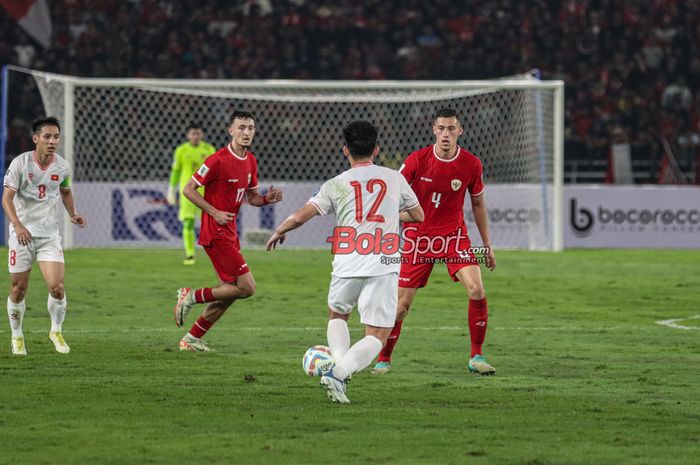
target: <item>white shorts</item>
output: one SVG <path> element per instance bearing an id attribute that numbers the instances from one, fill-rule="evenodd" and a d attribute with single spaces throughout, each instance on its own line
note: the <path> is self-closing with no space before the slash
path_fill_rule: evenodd
<path id="1" fill-rule="evenodd" d="M 30 270 L 36 261 L 57 262 L 64 263 L 63 253 L 60 236 L 38 238 L 34 236 L 28 246 L 21 245 L 14 234 L 10 234 L 8 241 L 8 267 L 10 273 L 20 273 Z"/>
<path id="2" fill-rule="evenodd" d="M 349 314 L 356 305 L 360 314 L 362 324 L 385 328 L 393 328 L 396 319 L 398 296 L 398 273 L 390 273 L 385 275 L 370 277 L 353 277 L 345 278 L 333 276 L 329 287 L 328 304 L 333 311 L 342 314 Z"/>

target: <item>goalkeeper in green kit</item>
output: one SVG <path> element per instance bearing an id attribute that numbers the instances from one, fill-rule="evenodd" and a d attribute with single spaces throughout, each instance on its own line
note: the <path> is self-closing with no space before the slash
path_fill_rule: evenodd
<path id="1" fill-rule="evenodd" d="M 167 200 L 170 205 L 175 205 L 179 203 L 179 219 L 182 223 L 183 227 L 182 235 L 186 257 L 184 261 L 184 265 L 195 265 L 195 218 L 201 214 L 200 210 L 182 194 L 182 190 L 207 157 L 216 152 L 215 148 L 203 140 L 203 130 L 199 124 L 191 123 L 187 129 L 187 141 L 176 148 L 174 153 Z"/>

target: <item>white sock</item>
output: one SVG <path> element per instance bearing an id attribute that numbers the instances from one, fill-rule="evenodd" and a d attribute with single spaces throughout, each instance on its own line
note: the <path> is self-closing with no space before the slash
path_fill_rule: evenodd
<path id="1" fill-rule="evenodd" d="M 347 323 L 345 320 L 336 318 L 328 321 L 327 336 L 328 344 L 336 364 L 341 361 L 350 348 L 350 335 Z"/>
<path id="2" fill-rule="evenodd" d="M 65 318 L 67 302 L 67 298 L 65 294 L 63 299 L 59 300 L 54 298 L 50 293 L 48 299 L 47 306 L 51 319 L 51 332 L 58 332 L 62 331 L 62 324 Z"/>
<path id="3" fill-rule="evenodd" d="M 23 318 L 25 313 L 26 307 L 24 299 L 18 303 L 14 303 L 8 296 L 7 303 L 7 311 L 12 334 L 13 337 L 19 337 L 23 336 L 22 327 Z"/>
<path id="4" fill-rule="evenodd" d="M 343 380 L 353 373 L 358 372 L 370 365 L 374 358 L 378 356 L 382 348 L 382 344 L 380 340 L 373 336 L 366 336 L 353 345 L 345 355 L 340 362 L 335 365 L 333 369 L 333 375 L 337 378 Z"/>

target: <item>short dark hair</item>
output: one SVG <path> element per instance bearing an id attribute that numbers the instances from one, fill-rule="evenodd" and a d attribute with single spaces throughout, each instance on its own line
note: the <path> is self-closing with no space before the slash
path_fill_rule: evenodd
<path id="1" fill-rule="evenodd" d="M 243 119 L 251 119 L 255 122 L 255 119 L 252 113 L 248 111 L 242 110 L 235 110 L 232 114 L 229 121 L 229 125 L 233 124 L 234 120 L 238 118 Z"/>
<path id="2" fill-rule="evenodd" d="M 187 131 L 193 130 L 196 129 L 202 130 L 203 128 L 201 124 L 195 122 L 191 122 L 187 127 Z"/>
<path id="3" fill-rule="evenodd" d="M 60 127 L 59 120 L 54 117 L 43 117 L 35 119 L 32 123 L 32 130 L 34 134 L 39 134 L 41 130 L 44 126 L 57 126 L 60 132 Z"/>
<path id="4" fill-rule="evenodd" d="M 435 114 L 432 122 L 436 122 L 438 118 L 449 118 L 453 117 L 457 119 L 457 120 L 461 125 L 461 121 L 458 113 L 455 109 L 451 108 L 440 108 Z"/>
<path id="5" fill-rule="evenodd" d="M 355 121 L 348 124 L 343 130 L 343 136 L 346 146 L 353 157 L 367 157 L 371 155 L 377 144 L 378 132 L 375 126 L 366 121 Z"/>

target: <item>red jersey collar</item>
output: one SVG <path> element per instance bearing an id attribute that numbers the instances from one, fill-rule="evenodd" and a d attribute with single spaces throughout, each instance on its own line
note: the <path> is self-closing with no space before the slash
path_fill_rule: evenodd
<path id="1" fill-rule="evenodd" d="M 439 161 L 447 163 L 455 161 L 459 156 L 461 152 L 461 148 L 458 144 L 456 147 L 456 155 L 453 157 L 449 159 L 444 159 L 438 156 L 437 154 L 436 145 L 438 144 L 433 144 L 433 153 L 436 159 L 440 160 Z"/>
<path id="2" fill-rule="evenodd" d="M 246 148 L 245 156 L 243 157 L 238 156 L 233 150 L 231 146 L 231 143 L 229 143 L 228 145 L 227 143 L 227 148 L 231 155 L 232 155 L 238 159 L 243 160 L 247 159 L 248 150 Z"/>

